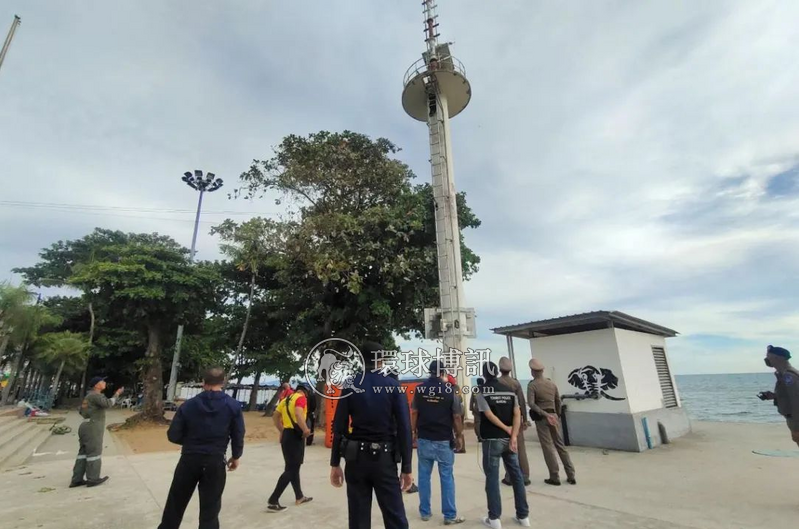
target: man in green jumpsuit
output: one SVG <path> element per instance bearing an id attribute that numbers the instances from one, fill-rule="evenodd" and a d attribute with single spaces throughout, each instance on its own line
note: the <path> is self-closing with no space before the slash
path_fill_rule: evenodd
<path id="1" fill-rule="evenodd" d="M 106 387 L 105 377 L 93 377 L 89 384 L 90 390 L 81 403 L 80 414 L 85 419 L 79 428 L 79 451 L 75 463 L 70 488 L 86 485 L 92 487 L 102 484 L 110 478 L 100 476 L 106 409 L 114 405 L 117 397 L 121 394 L 124 388 L 120 387 L 116 392 L 113 398 L 109 399 L 102 394 Z"/>

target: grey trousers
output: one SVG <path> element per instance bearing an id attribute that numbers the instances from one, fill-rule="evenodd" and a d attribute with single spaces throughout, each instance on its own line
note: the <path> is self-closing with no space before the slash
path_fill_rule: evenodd
<path id="1" fill-rule="evenodd" d="M 81 424 L 78 431 L 79 437 L 79 449 L 73 469 L 72 483 L 79 483 L 85 479 L 89 481 L 95 481 L 100 479 L 101 465 L 101 457 L 103 445 L 104 425 L 86 421 Z"/>

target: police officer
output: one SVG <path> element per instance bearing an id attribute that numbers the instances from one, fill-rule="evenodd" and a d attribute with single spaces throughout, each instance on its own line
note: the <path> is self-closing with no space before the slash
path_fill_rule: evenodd
<path id="1" fill-rule="evenodd" d="M 799 446 L 799 371 L 790 365 L 791 354 L 787 349 L 768 345 L 765 362 L 767 366 L 775 369 L 776 383 L 774 391 L 760 393 L 761 400 L 773 400 L 780 414 L 785 417 L 793 440 Z"/>
<path id="2" fill-rule="evenodd" d="M 379 372 L 373 372 L 377 353 L 383 350 L 382 346 L 374 342 L 366 342 L 360 350 L 366 364 L 363 380 L 357 377 L 353 387 L 344 390 L 338 403 L 333 423 L 333 449 L 331 453 L 331 466 L 330 481 L 333 486 L 341 488 L 346 476 L 349 520 L 349 529 L 369 529 L 371 525 L 371 508 L 373 491 L 383 515 L 384 526 L 388 529 L 408 529 L 401 491 L 410 488 L 412 481 L 412 444 L 407 399 L 399 390 L 399 382 Z M 343 472 L 340 466 L 342 456 L 347 464 Z M 401 476 L 397 476 L 397 462 L 401 462 Z M 353 431 L 348 434 L 348 425 L 351 418 Z M 396 425 L 396 433 L 393 428 L 392 420 Z"/>
<path id="3" fill-rule="evenodd" d="M 92 487 L 100 485 L 108 480 L 108 476 L 100 477 L 106 409 L 111 408 L 116 402 L 117 397 L 123 392 L 124 388 L 120 387 L 111 399 L 106 398 L 102 393 L 106 388 L 105 377 L 93 377 L 89 383 L 90 391 L 82 401 L 79 413 L 85 419 L 79 428 L 79 451 L 74 466 L 70 488 L 86 485 Z"/>
<path id="4" fill-rule="evenodd" d="M 563 440 L 559 422 L 561 410 L 561 402 L 557 386 L 549 379 L 544 377 L 544 366 L 538 359 L 531 359 L 529 365 L 533 379 L 528 385 L 528 403 L 532 413 L 536 418 L 536 430 L 550 477 L 544 481 L 550 485 L 557 486 L 561 484 L 559 475 L 558 456 L 563 464 L 569 484 L 576 485 L 575 470 Z"/>
<path id="5" fill-rule="evenodd" d="M 520 406 L 522 425 L 518 434 L 518 454 L 520 467 L 524 478 L 525 485 L 530 485 L 531 482 L 529 478 L 530 472 L 524 437 L 524 431 L 528 428 L 529 424 L 526 415 L 526 409 L 527 409 L 524 392 L 519 381 L 511 375 L 513 366 L 509 357 L 501 357 L 499 363 L 499 367 L 501 375 L 498 379 L 501 383 L 512 389 L 516 395 Z M 511 486 L 510 476 L 506 473 L 502 481 L 503 484 Z"/>
<path id="6" fill-rule="evenodd" d="M 226 470 L 235 471 L 238 467 L 243 451 L 245 428 L 240 403 L 225 393 L 223 389 L 225 374 L 221 368 L 212 368 L 205 371 L 203 392 L 183 403 L 178 409 L 167 432 L 168 441 L 182 446 L 181 457 L 176 467 L 159 529 L 178 529 L 195 488 L 199 489 L 200 510 L 199 529 L 219 529 L 218 515 L 221 509 L 221 499 L 226 483 Z M 226 462 L 225 457 L 229 441 L 231 445 L 232 458 Z"/>
<path id="7" fill-rule="evenodd" d="M 431 503 L 431 477 L 433 466 L 437 463 L 441 483 L 442 507 L 445 525 L 462 524 L 466 519 L 457 515 L 455 496 L 455 482 L 453 473 L 455 450 L 461 446 L 463 425 L 461 403 L 454 393 L 454 389 L 438 361 L 432 361 L 429 367 L 430 378 L 417 387 L 412 401 L 411 426 L 414 438 L 417 443 L 417 451 L 419 483 L 420 515 L 423 522 L 432 518 Z"/>
<path id="8" fill-rule="evenodd" d="M 523 476 L 518 461 L 518 434 L 521 424 L 521 412 L 516 394 L 497 379 L 499 372 L 498 366 L 490 361 L 483 365 L 484 384 L 477 396 L 477 404 L 480 415 L 480 436 L 482 440 L 483 469 L 486 479 L 485 487 L 487 498 L 488 516 L 483 518 L 483 524 L 493 529 L 502 529 L 500 519 L 502 508 L 499 480 L 499 461 L 503 461 L 512 483 L 514 494 L 516 516 L 515 521 L 521 526 L 530 527 L 529 510 Z"/>

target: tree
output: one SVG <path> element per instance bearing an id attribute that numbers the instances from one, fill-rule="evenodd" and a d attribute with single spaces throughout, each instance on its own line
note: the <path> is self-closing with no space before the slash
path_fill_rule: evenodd
<path id="1" fill-rule="evenodd" d="M 204 264 L 193 265 L 188 258 L 188 251 L 169 238 L 155 234 L 149 235 L 130 234 L 124 243 L 106 247 L 101 255 L 78 270 L 70 279 L 70 283 L 90 294 L 90 299 L 101 304 L 110 312 L 129 320 L 131 325 L 146 334 L 147 347 L 142 367 L 142 381 L 144 388 L 144 405 L 141 417 L 146 420 L 163 420 L 163 392 L 162 345 L 166 335 L 180 323 L 194 323 L 203 319 L 206 309 L 213 301 L 217 276 L 212 268 Z"/>
<path id="2" fill-rule="evenodd" d="M 52 386 L 54 397 L 58 389 L 62 374 L 65 370 L 69 373 L 79 372 L 85 364 L 89 345 L 83 336 L 66 331 L 59 333 L 51 333 L 41 336 L 36 344 L 37 358 L 49 366 L 58 366 Z"/>
<path id="3" fill-rule="evenodd" d="M 386 139 L 372 140 L 363 135 L 347 131 L 340 133 L 320 132 L 307 137 L 287 136 L 270 160 L 255 160 L 249 170 L 241 176 L 242 186 L 235 195 L 253 199 L 274 191 L 296 208 L 292 213 L 298 219 L 287 236 L 286 255 L 277 271 L 283 308 L 299 315 L 290 332 L 296 349 L 306 348 L 333 335 L 351 340 L 378 339 L 388 346 L 393 345 L 395 335 L 420 335 L 424 329 L 423 308 L 438 305 L 438 277 L 433 195 L 430 185 L 412 185 L 413 174 L 407 166 L 392 156 L 400 150 Z M 467 206 L 464 194 L 458 194 L 459 220 L 461 228 L 476 228 L 481 223 Z M 477 270 L 479 259 L 461 239 L 463 273 L 466 280 Z"/>
<path id="4" fill-rule="evenodd" d="M 98 228 L 90 234 L 80 239 L 69 241 L 59 241 L 44 249 L 39 253 L 41 261 L 32 267 L 18 268 L 13 271 L 22 275 L 28 283 L 35 286 L 62 287 L 71 285 L 70 279 L 80 268 L 106 256 L 107 249 L 140 237 L 149 237 Z M 96 319 L 95 308 L 91 301 L 91 297 L 87 291 L 83 291 L 83 297 L 85 301 L 90 319 L 90 324 L 87 336 L 90 355 L 95 337 Z M 85 388 L 86 374 L 89 365 L 89 354 L 83 370 L 81 385 L 81 394 Z"/>
<path id="5" fill-rule="evenodd" d="M 3 282 L 0 286 L 0 359 L 3 359 L 10 343 L 15 338 L 23 338 L 28 326 L 28 319 L 31 315 L 30 306 L 33 296 L 24 285 L 15 287 Z M 12 348 L 12 354 L 9 360 L 11 367 L 10 374 L 0 400 L 0 405 L 7 403 L 12 389 L 16 381 L 23 355 L 23 351 L 17 351 Z"/>
<path id="6" fill-rule="evenodd" d="M 259 271 L 267 265 L 270 260 L 278 257 L 285 245 L 285 230 L 283 224 L 265 218 L 257 217 L 238 225 L 229 219 L 212 229 L 210 233 L 219 235 L 221 240 L 220 249 L 233 263 L 239 271 L 246 272 L 249 276 L 249 290 L 246 301 L 246 312 L 235 352 L 236 364 L 240 364 L 245 340 L 250 322 L 253 303 Z M 256 386 L 261 372 L 256 372 Z"/>

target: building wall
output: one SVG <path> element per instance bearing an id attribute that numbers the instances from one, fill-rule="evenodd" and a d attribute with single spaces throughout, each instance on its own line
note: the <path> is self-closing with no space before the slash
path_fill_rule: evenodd
<path id="1" fill-rule="evenodd" d="M 578 401 L 573 399 L 563 400 L 570 411 L 596 413 L 631 413 L 627 393 L 622 367 L 617 349 L 616 336 L 612 328 L 593 331 L 532 339 L 530 343 L 532 356 L 540 360 L 546 366 L 545 375 L 556 383 L 561 395 L 585 393 L 585 391 L 570 383 L 570 375 L 575 370 L 591 366 L 597 370 L 606 369 L 618 378 L 617 388 L 609 388 L 604 392 L 610 397 L 624 399 L 619 400 L 603 397 L 598 400 L 590 399 Z"/>
<path id="2" fill-rule="evenodd" d="M 635 413 L 662 408 L 664 407 L 663 397 L 652 351 L 653 346 L 666 348 L 666 341 L 664 337 L 620 329 L 615 329 L 616 340 L 631 411 Z M 672 376 L 672 383 L 677 394 L 676 384 Z M 679 394 L 677 398 L 679 404 Z"/>

